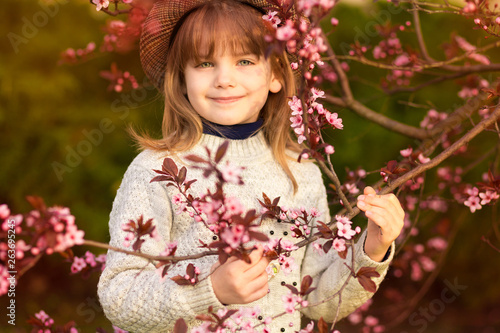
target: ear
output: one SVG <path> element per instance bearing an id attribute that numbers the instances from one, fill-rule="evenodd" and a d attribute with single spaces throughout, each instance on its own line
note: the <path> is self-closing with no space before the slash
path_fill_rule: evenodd
<path id="1" fill-rule="evenodd" d="M 271 78 L 271 82 L 269 87 L 269 91 L 272 93 L 277 93 L 282 89 L 282 85 L 281 83 L 276 77 L 273 72 Z"/>

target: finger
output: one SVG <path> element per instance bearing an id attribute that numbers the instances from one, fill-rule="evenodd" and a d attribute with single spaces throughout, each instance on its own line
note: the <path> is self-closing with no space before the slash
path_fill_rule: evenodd
<path id="1" fill-rule="evenodd" d="M 248 290 L 247 288 L 247 293 L 244 297 L 247 303 L 249 303 L 259 299 L 263 297 L 268 294 L 269 289 L 268 282 L 268 278 L 266 273 L 263 273 L 255 279 L 247 284 Z"/>
<path id="2" fill-rule="evenodd" d="M 268 258 L 264 257 L 262 257 L 260 261 L 246 270 L 244 273 L 248 278 L 250 280 L 251 280 L 255 279 L 264 274 L 267 280 L 267 274 L 266 269 L 269 264 L 269 262 Z"/>
<path id="3" fill-rule="evenodd" d="M 376 193 L 376 192 L 372 187 L 368 186 L 367 185 L 364 189 L 364 194 L 367 195 L 373 194 L 374 196 Z"/>
<path id="4" fill-rule="evenodd" d="M 359 198 L 358 206 L 361 210 L 366 211 L 369 206 L 381 207 L 394 212 L 401 216 L 404 216 L 404 211 L 401 206 L 399 201 L 394 194 L 388 194 L 386 195 L 378 196 L 374 196 L 370 195 Z M 364 202 L 367 205 L 363 205 Z"/>

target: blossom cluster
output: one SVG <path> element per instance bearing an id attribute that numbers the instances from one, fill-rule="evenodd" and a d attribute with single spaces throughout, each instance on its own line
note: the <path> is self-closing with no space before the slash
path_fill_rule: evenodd
<path id="1" fill-rule="evenodd" d="M 135 77 L 127 71 L 124 72 L 118 69 L 116 63 L 112 63 L 110 71 L 101 71 L 100 76 L 110 82 L 107 90 L 118 92 L 117 93 L 123 92 L 124 90 L 137 89 L 139 85 Z"/>
<path id="2" fill-rule="evenodd" d="M 14 270 L 14 267 L 7 269 L 8 258 L 13 259 L 11 255 L 6 255 L 12 251 L 15 258 L 15 270 L 19 271 L 35 262 L 44 254 L 50 255 L 55 252 L 63 252 L 72 247 L 83 243 L 84 232 L 78 229 L 75 223 L 75 218 L 70 213 L 69 208 L 56 206 L 47 208 L 41 199 L 36 197 L 28 197 L 29 201 L 35 209 L 24 216 L 20 214 L 13 215 L 6 204 L 0 205 L 0 236 L 1 240 L 0 245 L 0 295 L 6 294 L 8 285 L 8 271 Z M 7 234 L 8 230 L 13 228 L 15 232 L 16 238 L 14 243 L 8 245 L 7 238 Z"/>
<path id="3" fill-rule="evenodd" d="M 71 267 L 71 271 L 73 274 L 81 272 L 86 272 L 95 271 L 102 272 L 104 269 L 106 261 L 106 254 L 101 254 L 97 256 L 87 250 L 83 257 L 74 256 L 73 261 Z"/>
<path id="4" fill-rule="evenodd" d="M 27 323 L 33 327 L 31 332 L 42 333 L 54 333 L 58 332 L 73 333 L 77 333 L 79 332 L 74 321 L 71 321 L 62 326 L 56 326 L 54 319 L 49 316 L 44 310 L 40 310 L 40 311 L 36 313 L 27 320 Z M 113 333 L 128 333 L 128 332 L 117 327 L 113 325 Z M 99 327 L 98 332 L 106 333 L 106 331 Z"/>
<path id="5" fill-rule="evenodd" d="M 432 257 L 433 257 L 446 249 L 448 245 L 446 240 L 439 235 L 428 240 L 425 244 L 420 243 L 405 245 L 405 251 L 393 263 L 394 268 L 393 273 L 395 277 L 402 277 L 405 271 L 409 271 L 410 276 L 413 281 L 421 281 L 425 272 L 430 273 L 436 268 L 436 264 Z"/>
<path id="6" fill-rule="evenodd" d="M 60 56 L 59 64 L 75 64 L 79 62 L 84 61 L 88 59 L 93 56 L 96 49 L 96 44 L 93 42 L 89 42 L 85 48 L 79 49 L 69 48 L 62 52 Z"/>
<path id="7" fill-rule="evenodd" d="M 237 331 L 252 333 L 271 333 L 267 326 L 271 323 L 272 319 L 271 317 L 262 318 L 261 313 L 261 309 L 257 306 L 253 307 L 242 307 L 237 310 L 230 310 L 227 308 L 218 309 L 216 313 L 211 309 L 209 309 L 209 313 L 197 317 L 198 319 L 203 320 L 202 324 L 190 330 L 191 333 L 225 332 L 239 332 Z M 261 328 L 256 327 L 255 322 L 260 322 Z"/>
<path id="8" fill-rule="evenodd" d="M 486 190 L 481 193 L 477 187 L 469 187 L 464 191 L 468 197 L 463 203 L 466 206 L 470 208 L 471 214 L 478 210 L 480 210 L 483 206 L 494 202 L 500 198 L 499 192 L 492 190 Z"/>
<path id="9" fill-rule="evenodd" d="M 364 324 L 363 333 L 367 332 L 367 333 L 371 332 L 376 333 L 385 332 L 385 327 L 379 324 L 379 319 L 371 315 L 366 315 L 363 320 L 363 315 L 366 314 L 370 307 L 373 303 L 373 299 L 369 299 L 362 305 L 349 315 L 347 319 L 352 325 Z"/>

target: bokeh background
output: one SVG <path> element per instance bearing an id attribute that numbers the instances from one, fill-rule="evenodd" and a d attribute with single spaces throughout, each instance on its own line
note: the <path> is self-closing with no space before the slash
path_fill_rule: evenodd
<path id="1" fill-rule="evenodd" d="M 126 90 L 120 93 L 108 89 L 109 83 L 98 74 L 102 71 L 110 71 L 111 62 L 130 71 L 140 84 L 145 82 L 136 50 L 125 53 L 101 53 L 80 63 L 72 65 L 59 63 L 61 52 L 68 48 L 83 48 L 93 40 L 99 48 L 104 34 L 102 28 L 111 18 L 84 0 L 2 0 L 0 27 L 0 179 L 0 202 L 8 204 L 13 212 L 24 213 L 31 209 L 25 199 L 28 194 L 42 196 L 48 205 L 69 206 L 80 229 L 85 230 L 86 238 L 104 242 L 109 241 L 107 223 L 113 199 L 124 172 L 137 152 L 125 129 L 129 125 L 147 129 L 153 134 L 159 134 L 162 115 L 162 99 L 155 90 L 147 86 L 134 93 Z M 471 215 L 465 207 L 451 203 L 451 208 L 446 214 L 426 213 L 421 216 L 421 232 L 413 241 L 424 242 L 445 229 L 453 243 L 427 291 L 414 305 L 414 312 L 424 311 L 435 305 L 450 281 L 466 287 L 454 300 L 424 321 L 404 320 L 390 332 L 500 332 L 500 254 L 481 241 L 482 236 L 493 237 L 493 225 L 499 225 L 497 207 L 487 207 Z M 15 327 L 8 325 L 4 313 L 7 297 L 0 298 L 0 332 L 28 332 L 27 318 L 42 309 L 55 319 L 58 326 L 74 319 L 81 332 L 94 332 L 98 326 L 111 331 L 111 326 L 100 309 L 96 294 L 97 274 L 83 280 L 80 275 L 70 275 L 70 264 L 57 254 L 42 260 L 19 281 L 16 290 L 17 317 Z M 345 176 L 345 168 L 355 169 L 359 166 L 370 172 L 381 168 L 388 160 L 397 158 L 399 150 L 415 144 L 412 140 L 385 130 L 344 110 L 336 110 L 344 120 L 344 131 L 327 134 L 336 149 L 333 161 L 341 177 Z M 457 97 L 457 86 L 450 81 L 412 95 L 384 96 L 376 83 L 385 72 L 350 63 L 353 89 L 356 96 L 371 107 L 399 120 L 417 125 L 429 108 L 411 106 L 399 101 L 410 100 L 416 105 L 432 105 L 443 111 L 449 111 L 464 102 Z M 385 19 L 382 14 L 385 4 L 368 1 L 345 2 L 333 12 L 341 23 L 331 37 L 336 51 L 343 52 L 342 46 L 357 40 L 364 44 L 362 33 L 366 23 Z M 424 15 L 422 22 L 431 55 L 442 59 L 441 43 L 454 31 L 471 40 L 480 38 L 471 21 L 455 15 Z M 387 322 L 401 311 L 387 299 L 387 294 L 396 289 L 410 301 L 421 289 L 425 282 L 389 276 L 375 299 L 374 312 Z M 474 184 L 488 167 L 487 163 L 465 175 Z M 393 22 L 403 23 L 411 18 L 407 12 L 389 16 Z M 478 158 L 490 147 L 475 145 L 471 152 Z M 77 246 L 74 253 L 81 256 L 89 249 L 96 253 L 103 251 Z M 53 9 L 47 20 L 41 20 L 39 12 L 45 12 L 46 5 Z M 470 163 L 455 157 L 449 165 Z M 341 324 L 342 332 L 355 331 L 351 327 Z M 22 37 L 13 45 L 12 33 Z M 427 178 L 431 189 L 434 178 L 430 173 Z M 375 182 L 378 178 L 376 171 L 368 180 Z"/>

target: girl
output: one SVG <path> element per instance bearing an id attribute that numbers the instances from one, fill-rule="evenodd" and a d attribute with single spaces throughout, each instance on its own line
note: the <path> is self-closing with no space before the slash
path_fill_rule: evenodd
<path id="1" fill-rule="evenodd" d="M 294 95 L 294 78 L 285 52 L 266 58 L 265 28 L 262 19 L 267 3 L 263 0 L 235 1 L 180 0 L 156 2 L 145 23 L 141 40 L 141 59 L 147 75 L 165 95 L 163 139 L 157 140 L 133 134 L 144 149 L 128 168 L 114 202 L 110 220 L 111 245 L 121 247 L 126 235 L 121 225 L 142 215 L 147 219 L 153 218 L 159 237 L 146 239 L 141 251 L 158 256 L 168 243 L 177 242 L 177 255 L 190 255 L 201 251 L 199 242 L 212 243 L 213 233 L 186 213 L 177 214 L 171 199 L 178 193 L 176 189 L 157 182 L 150 182 L 166 157 L 174 158 L 178 164 L 189 165 L 182 157 L 192 154 L 206 156 L 205 147 L 214 152 L 227 138 L 231 140 L 224 159 L 235 166 L 244 168 L 242 174 L 244 185 L 227 184 L 227 196 L 238 198 L 245 209 L 261 210 L 258 201 L 264 191 L 271 198 L 280 197 L 280 205 L 292 208 L 317 208 L 321 214 L 319 219 L 327 224 L 330 220 L 325 189 L 319 169 L 312 163 L 296 163 L 299 149 L 290 138 L 288 97 Z M 283 298 L 289 291 L 284 284 L 299 285 L 304 275 L 311 275 L 315 289 L 307 298 L 311 304 L 335 293 L 350 274 L 335 250 L 321 256 L 309 246 L 292 252 L 291 256 L 298 267 L 287 275 L 283 270 L 270 279 L 266 272 L 269 262 L 259 245 L 250 255 L 251 264 L 232 257 L 220 266 L 216 256 L 207 256 L 191 261 L 200 271 L 200 282 L 192 286 L 179 286 L 169 277 L 185 274 L 187 262 L 183 262 L 168 271 L 167 278 L 161 279 L 154 266 L 142 258 L 109 251 L 106 267 L 100 279 L 98 293 L 106 316 L 117 326 L 135 332 L 171 332 L 177 319 L 183 317 L 191 328 L 201 323 L 194 318 L 212 306 L 216 310 L 225 306 L 238 309 L 243 305 L 260 310 L 256 323 L 284 311 Z M 374 280 L 378 286 L 384 277 L 393 255 L 392 243 L 401 230 L 404 213 L 394 195 L 375 196 L 373 189 L 367 188 L 358 205 L 370 218 L 368 227 L 355 246 L 355 267 L 373 266 L 382 276 Z M 354 278 L 343 292 L 340 317 L 346 316 L 372 296 Z M 268 332 L 293 332 L 300 329 L 300 313 L 293 311 L 268 323 Z M 264 219 L 259 230 L 271 238 L 295 241 L 286 225 L 270 219 Z M 332 321 L 335 316 L 338 299 L 302 311 L 310 318 Z M 198 179 L 192 186 L 191 193 L 200 194 L 213 187 L 214 179 L 205 179 L 200 169 L 188 167 L 188 179 Z"/>

